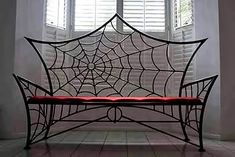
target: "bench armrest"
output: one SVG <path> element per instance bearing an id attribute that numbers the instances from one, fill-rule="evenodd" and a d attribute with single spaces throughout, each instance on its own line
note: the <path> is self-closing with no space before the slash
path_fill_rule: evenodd
<path id="1" fill-rule="evenodd" d="M 25 102 L 27 102 L 29 98 L 31 98 L 33 96 L 41 96 L 52 95 L 48 90 L 44 88 L 39 85 L 34 83 L 31 81 L 17 75 L 13 74 L 14 77 L 20 89 L 20 90 Z"/>
<path id="2" fill-rule="evenodd" d="M 210 77 L 209 77 L 198 80 L 185 84 L 180 88 L 180 92 L 179 96 L 196 97 L 198 98 L 205 104 L 212 88 L 218 76 L 219 75 L 215 75 Z"/>

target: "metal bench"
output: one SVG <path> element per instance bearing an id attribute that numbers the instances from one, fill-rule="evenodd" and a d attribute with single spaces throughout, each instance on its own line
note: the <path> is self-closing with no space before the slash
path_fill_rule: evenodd
<path id="1" fill-rule="evenodd" d="M 43 84 L 34 83 L 20 76 L 13 74 L 22 93 L 26 108 L 28 127 L 27 133 L 26 150 L 31 145 L 41 141 L 71 130 L 96 122 L 101 122 L 105 123 L 110 122 L 116 123 L 129 122 L 133 122 L 168 135 L 196 146 L 199 147 L 199 151 L 204 151 L 202 134 L 203 118 L 207 100 L 212 87 L 217 77 L 217 75 L 195 81 L 187 82 L 187 73 L 195 55 L 206 40 L 204 39 L 195 41 L 183 42 L 168 41 L 156 38 L 146 34 L 132 27 L 117 14 L 99 28 L 90 33 L 74 39 L 58 42 L 39 41 L 34 39 L 26 38 L 40 58 L 44 71 L 43 75 L 46 80 Z M 176 51 L 181 47 L 186 47 L 190 45 L 192 50 L 186 62 L 178 65 L 172 60 L 172 53 Z M 155 126 L 156 123 L 174 123 L 178 124 L 183 133 L 181 137 Z M 131 110 L 139 110 L 151 114 L 156 115 L 156 119 L 144 119 L 130 113 Z M 188 129 L 193 130 L 198 136 L 199 141 L 195 143 L 189 140 L 187 133 Z M 122 22 L 124 29 L 119 30 L 113 25 L 117 22 Z M 62 124 L 62 130 L 56 132 L 51 130 Z M 89 118 L 80 118 L 79 114 L 87 114 Z M 44 53 L 45 50 L 51 53 Z M 63 123 L 70 123 L 64 126 Z"/>

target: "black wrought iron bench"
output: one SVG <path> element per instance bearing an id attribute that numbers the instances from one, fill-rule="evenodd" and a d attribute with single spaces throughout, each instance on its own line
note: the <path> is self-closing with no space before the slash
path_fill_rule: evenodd
<path id="1" fill-rule="evenodd" d="M 70 40 L 58 42 L 39 41 L 34 39 L 26 38 L 33 48 L 41 60 L 46 80 L 44 83 L 34 83 L 20 76 L 13 74 L 16 80 L 22 93 L 25 104 L 28 124 L 26 148 L 30 148 L 30 145 L 74 129 L 96 122 L 112 122 L 116 123 L 127 122 L 133 122 L 168 135 L 196 146 L 200 148 L 200 152 L 204 150 L 202 132 L 204 111 L 209 94 L 216 79 L 217 75 L 191 82 L 187 82 L 187 73 L 191 67 L 190 65 L 195 55 L 206 40 L 207 39 L 185 42 L 177 42 L 162 40 L 143 33 L 126 23 L 120 16 L 116 14 L 112 18 L 99 28 L 83 36 Z M 182 136 L 178 136 L 165 130 L 159 129 L 154 123 L 177 123 L 182 131 Z M 191 52 L 187 60 L 179 63 L 172 59 L 172 54 L 180 50 L 184 50 L 190 45 Z M 132 110 L 140 110 L 150 114 L 156 115 L 156 119 L 148 119 L 138 118 L 138 114 L 129 113 Z M 196 142 L 190 141 L 187 132 L 190 129 L 197 133 L 200 141 Z M 115 26 L 116 20 L 122 23 L 124 29 L 118 30 Z M 56 132 L 51 130 L 61 125 L 63 126 L 61 131 Z M 87 114 L 87 119 L 81 118 L 80 114 Z M 69 123 L 69 125 L 63 125 L 65 123 Z"/>

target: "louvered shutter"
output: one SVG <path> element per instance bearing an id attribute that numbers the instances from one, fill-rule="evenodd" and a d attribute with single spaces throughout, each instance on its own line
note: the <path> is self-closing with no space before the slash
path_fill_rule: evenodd
<path id="1" fill-rule="evenodd" d="M 194 35 L 193 14 L 193 1 L 191 0 L 175 0 L 173 4 L 174 19 L 173 22 L 174 27 L 172 33 L 172 37 L 174 41 L 190 41 L 194 40 Z M 191 44 L 191 45 L 176 45 L 172 51 L 172 60 L 174 65 L 177 69 L 181 69 L 183 70 L 192 54 L 195 45 Z M 186 75 L 185 82 L 189 82 L 193 80 L 194 80 L 195 76 L 195 64 L 193 60 L 191 64 L 192 65 L 190 65 Z M 177 94 L 178 92 L 180 81 L 182 75 L 176 75 L 174 78 L 174 93 Z"/>
<path id="2" fill-rule="evenodd" d="M 123 16 L 126 21 L 134 27 L 142 31 L 149 32 L 164 32 L 165 30 L 165 0 L 124 0 L 123 3 Z M 125 30 L 128 30 L 128 27 L 124 27 Z"/>
<path id="3" fill-rule="evenodd" d="M 46 1 L 45 10 L 45 21 L 43 35 L 43 40 L 48 41 L 60 41 L 68 39 L 69 35 L 69 31 L 67 28 L 67 22 L 66 24 L 67 18 L 67 13 L 69 8 L 68 5 L 68 1 L 66 0 L 48 0 Z M 54 62 L 55 56 L 55 50 L 49 45 L 43 45 L 42 50 L 42 54 L 46 64 L 50 65 Z M 43 68 L 42 75 L 42 85 L 46 87 L 47 88 L 49 87 L 48 80 L 48 79 Z M 52 77 L 52 83 L 54 87 L 58 85 L 57 81 L 55 77 Z M 58 56 L 58 60 L 61 60 L 62 56 L 60 53 Z M 62 71 L 60 76 L 60 74 L 57 75 L 62 78 L 64 77 Z"/>
<path id="4" fill-rule="evenodd" d="M 193 0 L 174 0 L 173 6 L 174 20 L 174 28 L 178 28 L 188 25 L 193 24 Z"/>
<path id="5" fill-rule="evenodd" d="M 46 3 L 46 23 L 49 27 L 50 26 L 62 29 L 66 29 L 66 25 L 67 7 L 67 0 L 47 0 Z"/>
<path id="6" fill-rule="evenodd" d="M 74 26 L 74 30 L 77 31 L 91 31 L 99 27 L 112 17 L 116 12 L 116 0 L 75 0 L 75 12 L 74 19 L 75 17 Z M 116 21 L 114 21 L 114 28 L 116 25 Z M 110 27 L 106 29 L 110 29 Z"/>

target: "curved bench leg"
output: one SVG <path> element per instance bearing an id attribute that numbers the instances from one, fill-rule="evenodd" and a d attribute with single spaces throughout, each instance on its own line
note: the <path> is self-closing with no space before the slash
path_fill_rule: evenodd
<path id="1" fill-rule="evenodd" d="M 205 152 L 205 150 L 203 146 L 203 142 L 202 129 L 202 122 L 201 120 L 199 125 L 200 127 L 198 131 L 200 132 L 198 132 L 199 134 L 199 144 L 200 146 L 199 151 L 201 152 Z"/>
<path id="2" fill-rule="evenodd" d="M 199 132 L 199 142 L 200 146 L 199 151 L 201 152 L 205 152 L 205 150 L 203 146 L 203 142 L 202 133 L 202 129 L 200 129 Z"/>
<path id="3" fill-rule="evenodd" d="M 186 125 L 183 120 L 182 112 L 182 108 L 183 107 L 179 106 L 179 114 L 181 127 L 185 138 L 185 142 L 187 142 L 191 140 L 189 139 L 185 128 L 186 128 Z"/>
<path id="4" fill-rule="evenodd" d="M 27 133 L 26 137 L 27 135 L 26 139 L 26 143 L 24 149 L 30 149 L 30 147 L 31 141 L 30 143 L 31 139 L 31 118 L 30 114 L 29 105 L 28 103 L 25 103 L 26 109 L 27 124 Z"/>
<path id="5" fill-rule="evenodd" d="M 24 149 L 26 150 L 30 149 L 30 144 L 31 144 L 30 140 L 30 136 L 31 136 L 30 132 L 28 131 L 26 139 L 26 143 Z M 30 130 L 30 126 L 28 126 L 28 130 Z"/>
<path id="6" fill-rule="evenodd" d="M 30 146 L 26 144 L 27 145 L 23 148 L 26 150 L 28 150 L 32 148 Z"/>
<path id="7" fill-rule="evenodd" d="M 199 136 L 199 143 L 200 147 L 199 150 L 200 152 L 204 152 L 205 150 L 203 146 L 203 134 L 202 136 L 203 130 L 202 132 L 203 119 L 204 115 L 205 105 L 203 105 L 200 116 L 199 126 L 198 130 Z"/>

